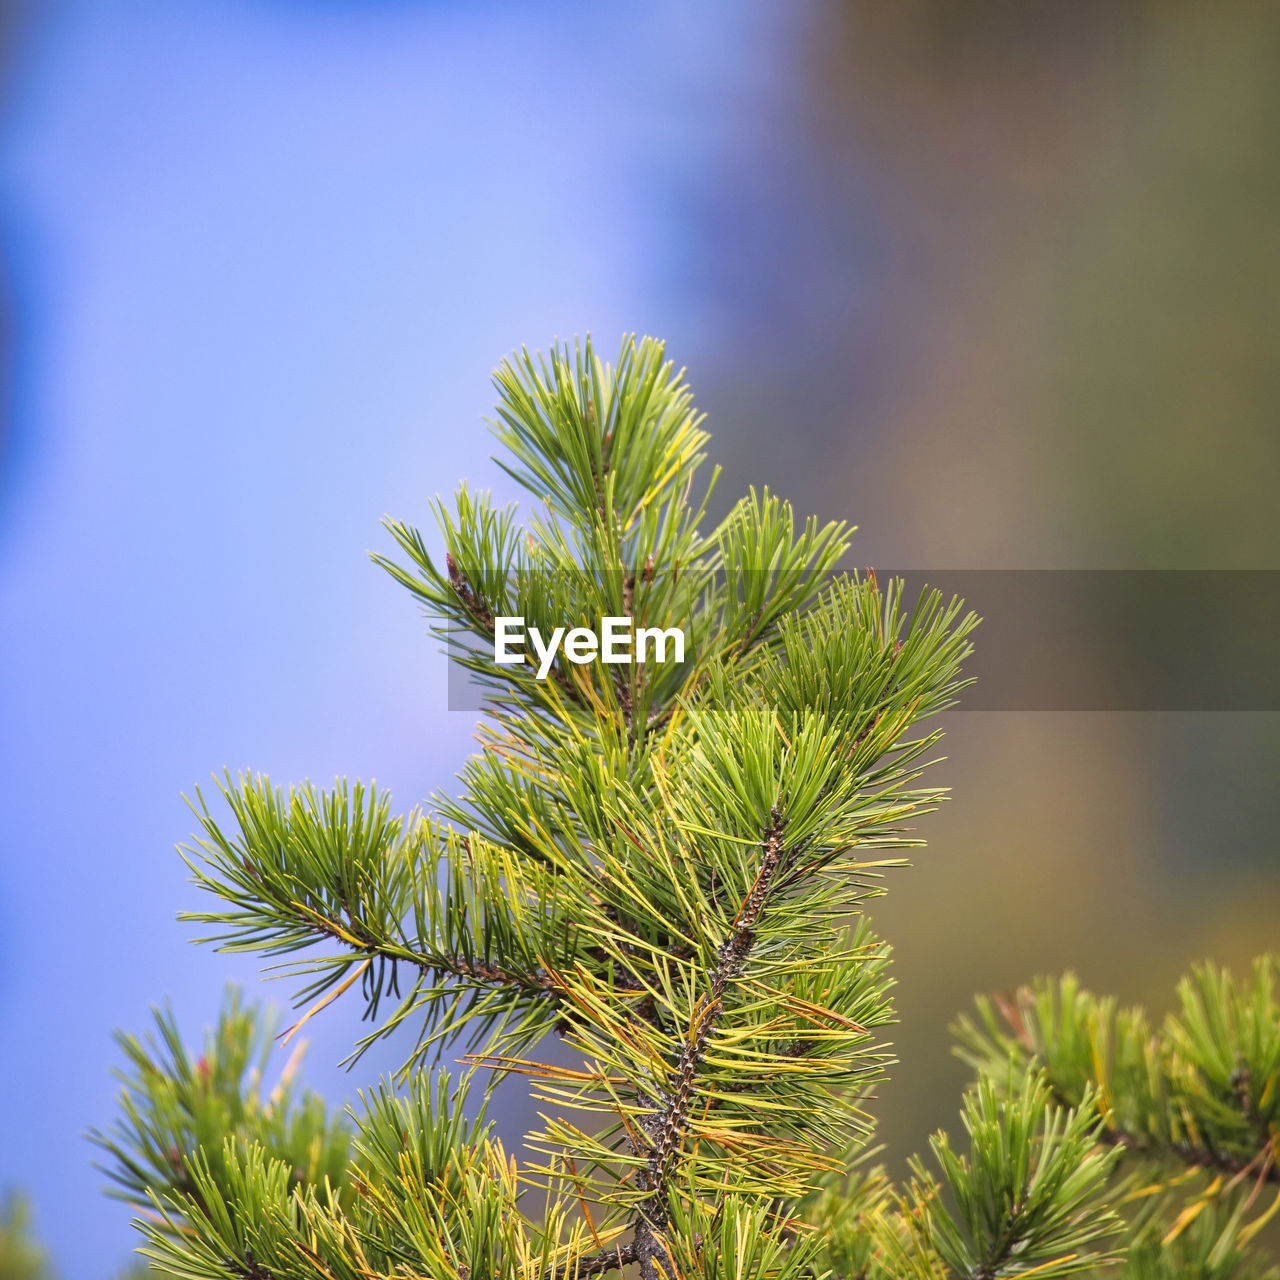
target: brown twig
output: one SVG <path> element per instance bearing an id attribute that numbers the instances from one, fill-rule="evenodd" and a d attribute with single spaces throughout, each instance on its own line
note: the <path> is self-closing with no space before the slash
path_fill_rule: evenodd
<path id="1" fill-rule="evenodd" d="M 567 1263 L 559 1268 L 551 1268 L 544 1272 L 543 1280 L 573 1280 L 577 1277 L 584 1277 L 604 1274 L 612 1270 L 617 1270 L 638 1260 L 635 1244 L 627 1244 Z"/>
<path id="2" fill-rule="evenodd" d="M 1187 1143 L 1166 1142 L 1146 1135 L 1140 1135 L 1116 1128 L 1104 1128 L 1098 1135 L 1098 1140 L 1108 1145 L 1117 1146 L 1136 1155 L 1151 1157 L 1165 1156 L 1177 1159 L 1186 1165 L 1232 1175 L 1252 1172 L 1256 1168 L 1260 1168 L 1259 1181 L 1280 1184 L 1280 1168 L 1275 1164 L 1268 1146 L 1251 1156 L 1237 1155 Z"/>
<path id="3" fill-rule="evenodd" d="M 446 553 L 446 565 L 450 584 L 471 621 L 477 629 L 492 636 L 496 627 L 496 618 L 487 605 L 471 586 L 464 571 L 459 567 L 452 553 Z M 561 689 L 576 701 L 582 701 L 568 676 L 553 663 L 549 670 L 550 676 Z M 527 664 L 533 664 L 533 659 L 526 650 L 525 659 Z"/>

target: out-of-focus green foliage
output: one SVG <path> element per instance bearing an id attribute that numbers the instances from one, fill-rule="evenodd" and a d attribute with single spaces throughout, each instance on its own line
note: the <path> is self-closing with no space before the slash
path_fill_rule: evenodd
<path id="1" fill-rule="evenodd" d="M 10 1191 L 0 1202 L 0 1280 L 51 1280 L 46 1252 L 33 1239 L 30 1229 L 30 1212 L 25 1197 Z"/>
<path id="2" fill-rule="evenodd" d="M 265 1078 L 271 1043 L 270 1025 L 231 989 L 215 1029 L 207 1037 L 203 1052 L 194 1058 L 184 1047 L 172 1012 L 156 1011 L 156 1032 L 143 1040 L 123 1034 L 116 1037 L 129 1063 L 120 1100 L 121 1115 L 111 1132 L 90 1135 L 112 1159 L 106 1170 L 116 1185 L 112 1193 L 141 1208 L 149 1207 L 155 1197 L 192 1191 L 191 1161 L 199 1152 L 220 1174 L 228 1141 L 254 1141 L 287 1168 L 292 1186 L 327 1181 L 339 1189 L 347 1184 L 350 1128 L 344 1117 L 329 1118 L 322 1098 L 296 1085 L 295 1072 L 302 1053 L 297 1050 L 269 1090 Z"/>
<path id="3" fill-rule="evenodd" d="M 1248 1246 L 1280 1211 L 1280 987 L 1275 956 L 1263 956 L 1242 981 L 1210 963 L 1197 967 L 1178 985 L 1178 1008 L 1154 1028 L 1143 1009 L 1124 1009 L 1081 988 L 1074 975 L 1040 981 L 1009 998 L 979 998 L 976 1016 L 957 1021 L 958 1052 L 985 1079 L 1042 1079 L 1064 1106 L 1097 1095 L 1101 1122 L 1097 1137 L 1119 1157 L 1115 1202 L 1130 1211 L 1128 1264 L 1133 1276 L 1187 1275 L 1215 1279 L 1271 1273 Z"/>

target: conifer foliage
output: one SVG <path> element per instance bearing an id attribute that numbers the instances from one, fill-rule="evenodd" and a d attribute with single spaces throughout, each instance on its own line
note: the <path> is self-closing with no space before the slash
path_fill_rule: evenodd
<path id="1" fill-rule="evenodd" d="M 295 1081 L 296 1055 L 269 1089 L 264 1020 L 233 998 L 194 1060 L 166 1013 L 149 1039 L 121 1038 L 128 1065 L 117 1124 L 98 1135 L 117 1193 L 138 1207 L 146 1257 L 181 1278 L 557 1280 L 617 1273 L 648 1279 L 1064 1276 L 1123 1260 L 1134 1276 L 1238 1274 L 1260 1221 L 1280 1124 L 1280 1029 L 1271 967 L 1242 990 L 1208 969 L 1183 990 L 1183 1013 L 1154 1037 L 1140 1016 L 1085 995 L 1069 980 L 978 1011 L 959 1031 L 978 1080 L 962 1102 L 963 1144 L 938 1134 L 903 1188 L 869 1165 L 869 1092 L 888 1064 L 889 961 L 864 912 L 942 794 L 927 782 L 937 714 L 956 702 L 975 618 L 934 590 L 908 604 L 899 584 L 834 571 L 849 546 L 846 526 L 799 520 L 776 495 L 751 492 L 712 525 L 701 470 L 707 438 L 682 377 L 652 340 L 627 341 L 611 366 L 587 345 L 509 360 L 497 372 L 499 461 L 534 500 L 527 519 L 466 487 L 436 506 L 437 538 L 389 521 L 400 558 L 374 557 L 416 600 L 485 697 L 480 750 L 461 773 L 461 792 L 399 817 L 376 787 L 343 782 L 326 791 L 229 776 L 195 805 L 200 831 L 184 854 L 209 901 L 193 918 L 224 950 L 260 952 L 294 974 L 301 1025 L 338 998 L 360 1002 L 371 1029 L 353 1056 L 398 1028 L 404 1069 L 336 1117 Z M 545 671 L 531 648 L 512 664 L 493 661 L 498 620 L 516 617 L 543 636 L 617 617 L 687 637 L 682 659 L 616 664 L 559 651 Z M 533 1090 L 542 1118 L 520 1151 L 507 1151 L 477 1105 L 500 1082 Z"/>

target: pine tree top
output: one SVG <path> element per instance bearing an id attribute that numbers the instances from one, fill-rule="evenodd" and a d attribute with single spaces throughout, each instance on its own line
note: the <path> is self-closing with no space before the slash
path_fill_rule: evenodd
<path id="1" fill-rule="evenodd" d="M 888 1064 L 889 958 L 863 913 L 944 793 L 926 781 L 938 731 L 925 723 L 958 700 L 975 617 L 934 590 L 909 603 L 899 583 L 837 570 L 851 542 L 846 525 L 798 519 L 784 500 L 754 490 L 710 523 L 703 422 L 660 342 L 628 339 L 610 365 L 586 343 L 511 358 L 496 372 L 498 461 L 534 499 L 527 519 L 464 487 L 435 505 L 436 534 L 387 521 L 402 558 L 374 557 L 423 607 L 433 631 L 484 692 L 480 749 L 462 771 L 460 791 L 400 817 L 372 784 L 280 788 L 261 776 L 223 777 L 216 804 L 197 794 L 198 835 L 183 854 L 213 904 L 191 916 L 223 950 L 261 952 L 295 974 L 301 1026 L 338 998 L 359 999 L 373 1027 L 354 1053 L 407 1024 L 417 1037 L 397 1079 L 374 1087 L 350 1117 L 332 1117 L 287 1074 L 265 1097 L 257 1019 L 233 1003 L 195 1064 L 165 1016 L 153 1041 L 122 1040 L 131 1063 L 119 1125 L 102 1136 L 120 1194 L 145 1210 L 146 1256 L 181 1277 L 444 1277 L 548 1280 L 621 1270 L 656 1277 L 1059 1276 L 1106 1263 L 1125 1224 L 1103 1195 L 1133 1143 L 1105 1137 L 1117 1100 L 1074 1047 L 1059 1065 L 1045 1046 L 1002 1039 L 989 1010 L 963 1033 L 980 1081 L 964 1102 L 968 1155 L 941 1136 L 902 1192 L 867 1165 L 870 1091 Z M 467 1092 L 525 1079 L 543 1117 L 518 1159 L 463 1108 Z M 1241 1153 L 1274 1151 L 1280 1061 L 1249 1059 L 1250 1123 L 1230 1133 Z M 1144 1105 L 1134 1128 L 1167 1154 L 1190 1132 L 1160 1128 Z M 555 1036 L 574 1053 L 576 1067 L 547 1062 L 539 1046 Z M 1275 1010 L 1270 986 L 1255 1022 Z"/>

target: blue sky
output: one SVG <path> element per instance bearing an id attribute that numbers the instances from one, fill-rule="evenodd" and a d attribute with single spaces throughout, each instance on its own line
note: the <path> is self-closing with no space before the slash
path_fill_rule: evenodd
<path id="1" fill-rule="evenodd" d="M 386 513 L 424 523 L 428 499 L 464 477 L 510 491 L 488 459 L 489 370 L 508 349 L 592 329 L 608 347 L 628 328 L 700 341 L 698 301 L 682 288 L 684 195 L 725 153 L 786 48 L 776 23 L 750 7 L 688 13 L 676 2 L 614 10 L 565 5 L 103 1 L 39 7 L 25 32 L 9 87 L 0 176 L 16 339 L 12 437 L 0 485 L 0 764 L 6 819 L 0 837 L 0 1093 L 6 1099 L 0 1185 L 24 1184 L 66 1280 L 109 1275 L 134 1244 L 126 1208 L 104 1199 L 83 1130 L 113 1117 L 112 1028 L 143 1029 L 152 1003 L 168 996 L 193 1034 L 212 1017 L 228 976 L 259 986 L 254 965 L 193 947 L 174 913 L 197 902 L 173 847 L 193 826 L 181 797 L 221 768 L 266 770 L 276 781 L 373 776 L 406 808 L 447 782 L 469 748 L 473 716 L 445 711 L 444 671 L 408 598 L 367 561 Z M 361 1083 L 334 1070 L 357 1028 L 351 1007 L 315 1021 L 309 1078 L 340 1099 Z"/>

